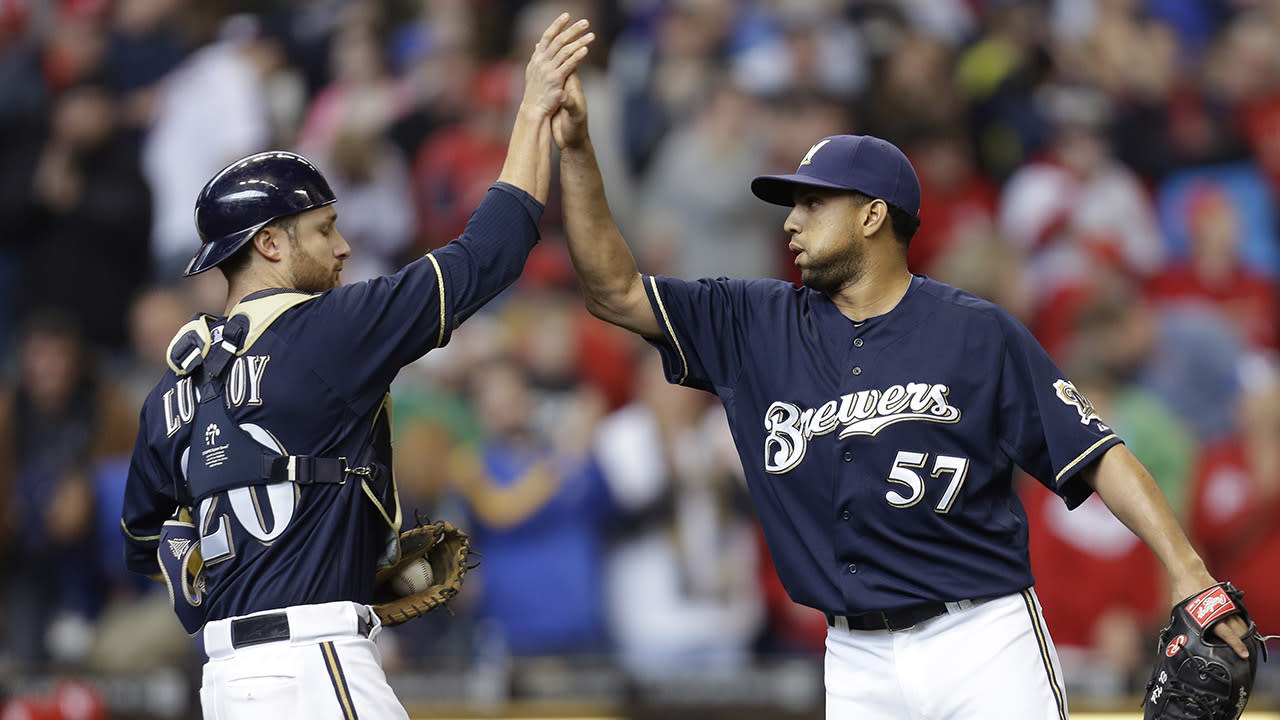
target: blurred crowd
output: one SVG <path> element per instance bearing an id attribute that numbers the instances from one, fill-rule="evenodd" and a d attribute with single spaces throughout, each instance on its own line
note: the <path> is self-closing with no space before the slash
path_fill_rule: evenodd
<path id="1" fill-rule="evenodd" d="M 781 228 L 786 211 L 757 201 L 746 189 L 751 176 L 792 168 L 816 139 L 835 133 L 876 133 L 902 146 L 921 175 L 923 226 L 910 247 L 911 268 L 999 303 L 1022 320 L 1157 478 L 1214 573 L 1240 586 L 1263 633 L 1280 630 L 1280 376 L 1277 372 L 1280 166 L 1280 1 L 1253 0 L 7 0 L 0 2 L 0 660 L 0 678 L 70 668 L 106 673 L 198 664 L 198 649 L 169 614 L 164 588 L 123 570 L 118 511 L 141 400 L 163 371 L 166 343 L 194 310 L 221 312 L 224 288 L 217 272 L 182 281 L 180 272 L 199 244 L 191 212 L 201 185 L 228 161 L 270 147 L 293 149 L 317 162 L 338 195 L 339 227 L 354 249 L 346 282 L 384 273 L 456 236 L 501 168 L 527 55 L 548 19 L 563 9 L 591 18 L 599 39 L 582 75 L 612 208 L 645 273 L 796 279 Z M 654 351 L 585 314 L 567 256 L 554 183 L 538 246 L 519 281 L 456 332 L 450 345 L 406 369 L 394 386 L 398 481 L 405 508 L 468 528 L 484 557 L 452 609 L 382 635 L 391 671 L 438 658 L 605 658 L 642 677 L 736 670 L 762 657 L 822 654 L 826 624 L 820 613 L 791 604 L 772 573 L 720 408 L 713 397 L 665 383 Z M 1170 601 L 1154 557 L 1094 499 L 1072 512 L 1033 479 L 1021 478 L 1038 592 L 1075 692 L 1111 696 L 1139 691 Z M 1262 688 L 1280 688 L 1264 664 Z"/>

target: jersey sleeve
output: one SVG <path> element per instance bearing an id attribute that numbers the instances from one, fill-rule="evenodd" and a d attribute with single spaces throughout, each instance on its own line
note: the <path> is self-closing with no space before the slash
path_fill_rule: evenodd
<path id="1" fill-rule="evenodd" d="M 719 394 L 719 389 L 732 387 L 741 369 L 740 359 L 747 350 L 746 334 L 738 319 L 745 317 L 754 285 L 753 281 L 725 279 L 688 281 L 660 276 L 644 276 L 643 280 L 648 297 L 663 334 L 662 339 L 649 341 L 661 352 L 667 379 L 671 382 Z M 753 307 L 752 311 L 761 316 L 760 321 L 766 323 L 764 307 Z"/>
<path id="2" fill-rule="evenodd" d="M 522 190 L 500 182 L 491 189 L 471 217 L 462 236 L 411 263 L 395 274 L 336 288 L 317 300 L 312 322 L 321 323 L 324 348 L 317 348 L 316 366 L 336 384 L 364 379 L 375 392 L 390 382 L 399 369 L 449 341 L 453 329 L 516 280 L 538 238 L 538 226 L 543 206 Z"/>
<path id="3" fill-rule="evenodd" d="M 1099 416 L 1091 403 L 1064 375 L 1027 329 L 1011 317 L 1001 317 L 1005 351 L 1000 374 L 1000 443 L 1017 465 L 1058 494 L 1073 508 L 1084 502 L 1093 491 L 1078 473 L 1121 440 Z"/>
<path id="4" fill-rule="evenodd" d="M 126 568 L 149 576 L 160 572 L 156 554 L 162 524 L 171 517 L 179 505 L 175 492 L 175 482 L 156 455 L 148 437 L 148 421 L 144 410 L 138 437 L 130 463 L 122 506 L 121 531 L 124 537 Z"/>

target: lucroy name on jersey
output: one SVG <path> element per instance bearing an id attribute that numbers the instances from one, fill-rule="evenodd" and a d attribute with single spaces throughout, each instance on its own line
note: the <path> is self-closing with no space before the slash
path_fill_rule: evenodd
<path id="1" fill-rule="evenodd" d="M 248 355 L 235 358 L 227 373 L 225 392 L 230 406 L 260 405 L 262 401 L 261 386 L 265 369 L 270 359 L 270 355 Z M 167 436 L 172 436 L 183 426 L 194 418 L 197 397 L 192 377 L 180 378 L 174 387 L 163 393 L 162 400 Z"/>
<path id="2" fill-rule="evenodd" d="M 774 474 L 789 472 L 803 460 L 809 440 L 840 428 L 839 438 L 855 435 L 874 435 L 887 426 L 901 421 L 957 422 L 961 415 L 960 410 L 947 402 L 949 388 L 946 384 L 909 383 L 894 385 L 884 389 L 869 389 L 847 394 L 814 408 L 802 408 L 793 403 L 776 401 L 766 410 L 764 421 L 768 433 L 765 439 L 765 470 Z"/>

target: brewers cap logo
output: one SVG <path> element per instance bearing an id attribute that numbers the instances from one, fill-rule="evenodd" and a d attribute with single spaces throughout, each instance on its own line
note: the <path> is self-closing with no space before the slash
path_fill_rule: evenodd
<path id="1" fill-rule="evenodd" d="M 813 156 L 815 155 L 817 151 L 830 142 L 830 139 L 824 139 L 813 145 L 808 151 L 802 160 L 800 164 L 801 167 L 811 164 Z"/>

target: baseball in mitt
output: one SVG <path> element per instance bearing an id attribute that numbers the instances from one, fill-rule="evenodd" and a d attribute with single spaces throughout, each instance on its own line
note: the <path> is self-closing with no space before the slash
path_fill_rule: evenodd
<path id="1" fill-rule="evenodd" d="M 445 521 L 437 521 L 429 524 L 421 524 L 401 533 L 399 541 L 401 550 L 399 562 L 378 572 L 375 584 L 375 599 L 373 607 L 383 626 L 397 625 L 443 606 L 459 592 L 466 574 L 470 567 L 471 546 L 468 534 Z"/>
<path id="2" fill-rule="evenodd" d="M 1265 645 L 1242 602 L 1243 592 L 1226 582 L 1212 586 L 1178 603 L 1172 610 L 1171 623 L 1161 632 L 1155 668 L 1144 694 L 1145 720 L 1237 720 L 1243 712 L 1252 691 L 1257 668 L 1257 652 L 1266 653 Z M 1249 658 L 1243 658 L 1211 631 L 1216 624 L 1234 616 L 1240 616 L 1249 627 L 1242 639 L 1249 651 Z"/>

